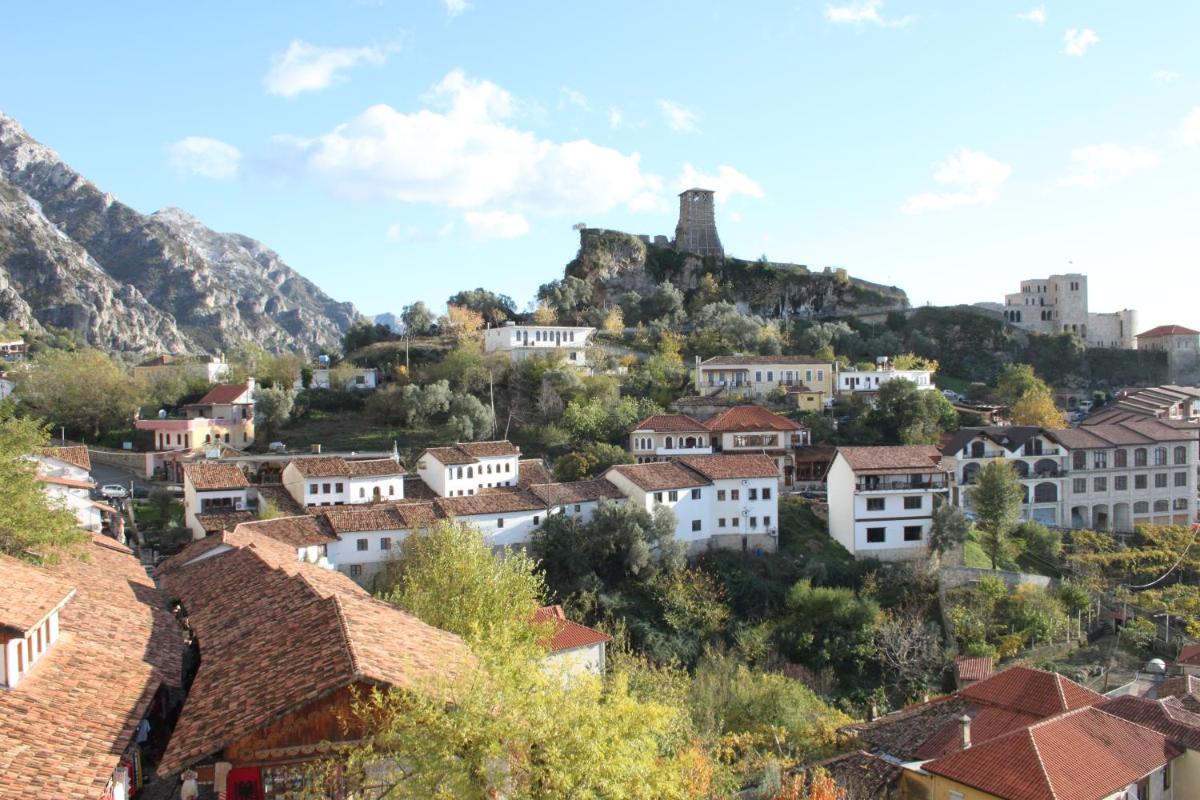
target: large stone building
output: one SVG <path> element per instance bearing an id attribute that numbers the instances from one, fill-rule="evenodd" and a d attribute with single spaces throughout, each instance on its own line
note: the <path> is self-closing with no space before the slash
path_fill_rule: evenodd
<path id="1" fill-rule="evenodd" d="M 680 193 L 680 212 L 675 234 L 675 249 L 679 252 L 707 256 L 724 257 L 724 251 L 717 232 L 714 207 L 714 191 L 700 188 L 692 188 Z"/>
<path id="2" fill-rule="evenodd" d="M 1174 384 L 1191 384 L 1200 382 L 1200 331 L 1177 325 L 1163 325 L 1137 335 L 1137 346 L 1138 350 L 1159 351 L 1166 353 L 1168 370 L 1168 382 Z"/>
<path id="3" fill-rule="evenodd" d="M 1006 321 L 1025 330 L 1042 334 L 1073 333 L 1089 348 L 1136 349 L 1137 312 L 1129 309 L 1108 313 L 1090 313 L 1088 303 L 1087 275 L 1070 273 L 1022 281 L 1019 292 L 1006 295 L 1003 314 Z"/>

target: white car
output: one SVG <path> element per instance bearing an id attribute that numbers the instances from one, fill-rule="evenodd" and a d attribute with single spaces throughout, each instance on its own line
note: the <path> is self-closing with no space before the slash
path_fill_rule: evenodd
<path id="1" fill-rule="evenodd" d="M 129 496 L 129 489 L 123 485 L 117 484 L 107 484 L 100 487 L 100 494 L 107 499 L 123 499 Z"/>
<path id="2" fill-rule="evenodd" d="M 963 399 L 962 395 L 952 390 L 948 389 L 943 389 L 942 393 L 944 397 L 953 402 L 961 402 Z"/>

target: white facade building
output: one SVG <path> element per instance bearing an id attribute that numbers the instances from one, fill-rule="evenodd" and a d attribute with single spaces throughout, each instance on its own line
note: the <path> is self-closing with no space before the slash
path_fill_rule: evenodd
<path id="1" fill-rule="evenodd" d="M 251 498 L 252 489 L 245 475 L 239 467 L 233 464 L 213 462 L 198 462 L 183 466 L 184 508 L 185 525 L 192 531 L 194 540 L 204 538 L 207 530 L 200 518 L 205 515 L 222 514 L 250 510 L 252 506 L 257 507 L 257 502 Z"/>
<path id="2" fill-rule="evenodd" d="M 633 427 L 629 435 L 629 447 L 637 463 L 660 461 L 674 456 L 709 454 L 713 452 L 711 433 L 703 423 L 687 415 L 675 414 L 663 414 L 650 417 Z"/>
<path id="3" fill-rule="evenodd" d="M 886 560 L 918 557 L 924 552 L 936 502 L 947 497 L 950 475 L 940 466 L 941 452 L 935 446 L 915 445 L 888 447 L 839 447 L 827 476 L 830 535 L 856 557 L 872 557 Z"/>
<path id="4" fill-rule="evenodd" d="M 1043 334 L 1074 333 L 1089 348 L 1104 348 L 1136 349 L 1137 311 L 1129 309 L 1108 313 L 1089 312 L 1088 304 L 1087 275 L 1071 273 L 1023 281 L 1019 292 L 1006 295 L 1003 314 L 1006 321 L 1023 329 Z"/>
<path id="5" fill-rule="evenodd" d="M 311 370 L 311 380 L 309 388 L 324 389 L 336 388 L 345 389 L 374 390 L 378 384 L 378 372 L 375 368 L 349 367 L 316 367 Z M 293 388 L 298 391 L 304 388 L 302 377 L 296 379 Z M 334 387 L 335 378 L 339 381 L 340 386 Z"/>
<path id="6" fill-rule="evenodd" d="M 74 514 L 80 528 L 97 533 L 102 530 L 106 513 L 114 518 L 119 514 L 113 507 L 105 503 L 92 500 L 90 491 L 96 486 L 90 474 L 91 467 L 90 456 L 85 446 L 46 447 L 30 457 L 37 463 L 37 477 L 49 502 Z"/>
<path id="7" fill-rule="evenodd" d="M 519 325 L 511 322 L 485 331 L 484 338 L 485 351 L 506 353 L 513 362 L 521 361 L 533 356 L 551 353 L 562 353 L 566 365 L 588 367 L 586 348 L 596 329 L 590 327 L 530 325 Z"/>
<path id="8" fill-rule="evenodd" d="M 518 484 L 520 450 L 508 441 L 500 441 L 460 443 L 453 446 L 426 449 L 418 458 L 417 475 L 440 497 L 473 496 L 485 488 L 512 487 Z"/>
<path id="9" fill-rule="evenodd" d="M 979 470 L 991 460 L 1002 459 L 1011 465 L 1021 482 L 1025 493 L 1022 508 L 1022 518 L 1050 526 L 1063 526 L 1067 524 L 1063 514 L 1069 459 L 1068 453 L 1055 436 L 1055 432 L 1029 426 L 961 428 L 943 448 L 943 465 L 955 476 L 950 498 L 954 504 L 966 511 L 972 510 L 970 498 L 971 487 L 976 483 Z"/>
<path id="10" fill-rule="evenodd" d="M 875 370 L 840 370 L 837 375 L 837 391 L 841 394 L 866 393 L 876 393 L 882 385 L 897 379 L 904 379 L 913 382 L 919 390 L 930 390 L 935 389 L 931 370 L 906 370 L 887 367 Z"/>
<path id="11" fill-rule="evenodd" d="M 283 470 L 282 481 L 284 487 L 299 505 L 306 506 L 350 505 L 377 502 L 397 502 L 404 499 L 404 479 L 405 471 L 396 458 L 357 460 L 346 459 L 339 456 L 326 456 L 292 460 Z"/>

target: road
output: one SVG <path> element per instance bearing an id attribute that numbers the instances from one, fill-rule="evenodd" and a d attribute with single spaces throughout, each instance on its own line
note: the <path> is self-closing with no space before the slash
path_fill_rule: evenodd
<path id="1" fill-rule="evenodd" d="M 92 477 L 98 488 L 106 484 L 120 484 L 128 489 L 132 480 L 135 487 L 141 487 L 149 490 L 155 485 L 141 477 L 136 477 L 133 473 L 116 466 L 93 462 L 91 471 Z"/>

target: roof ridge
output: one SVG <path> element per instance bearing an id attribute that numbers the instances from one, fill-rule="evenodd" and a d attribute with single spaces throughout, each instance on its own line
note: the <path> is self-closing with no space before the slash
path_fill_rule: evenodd
<path id="1" fill-rule="evenodd" d="M 1033 728 L 1038 725 L 1036 724 L 1025 729 L 1033 748 L 1034 754 L 1037 759 L 1041 776 L 1049 790 L 1051 798 L 1057 800 L 1058 794 L 1048 772 L 1036 738 L 1033 733 Z"/>
<path id="2" fill-rule="evenodd" d="M 1064 709 L 1069 709 L 1070 705 L 1067 700 L 1062 681 L 1062 676 L 1058 673 L 1054 673 L 1055 686 L 1058 692 L 1060 701 Z"/>
<path id="3" fill-rule="evenodd" d="M 361 677 L 360 663 L 349 632 L 347 622 L 341 604 L 341 595 L 335 593 L 326 598 L 332 601 L 338 624 L 338 628 L 343 640 L 350 663 L 351 673 L 357 677 Z"/>

